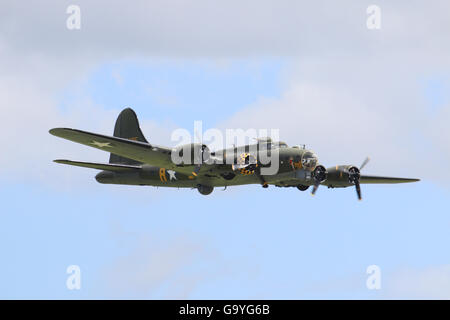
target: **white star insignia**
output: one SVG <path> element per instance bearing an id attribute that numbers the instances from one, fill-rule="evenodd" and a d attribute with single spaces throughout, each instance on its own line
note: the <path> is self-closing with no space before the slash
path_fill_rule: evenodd
<path id="1" fill-rule="evenodd" d="M 106 142 L 104 143 L 93 140 L 91 143 L 93 145 L 97 147 L 103 148 L 106 147 L 112 147 L 109 142 Z"/>
<path id="2" fill-rule="evenodd" d="M 170 180 L 177 180 L 176 175 L 175 177 L 176 172 L 172 170 L 167 170 L 167 172 L 169 175 Z"/>

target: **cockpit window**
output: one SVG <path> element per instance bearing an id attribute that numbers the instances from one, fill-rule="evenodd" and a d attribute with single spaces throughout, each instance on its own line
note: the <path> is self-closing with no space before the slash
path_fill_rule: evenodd
<path id="1" fill-rule="evenodd" d="M 311 151 L 308 151 L 304 152 L 301 160 L 303 168 L 307 169 L 308 170 L 312 170 L 316 167 L 318 160 L 317 156 L 312 152 Z"/>

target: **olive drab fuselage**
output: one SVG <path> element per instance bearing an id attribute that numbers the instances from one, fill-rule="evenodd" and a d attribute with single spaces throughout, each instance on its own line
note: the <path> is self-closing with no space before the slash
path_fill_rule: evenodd
<path id="1" fill-rule="evenodd" d="M 238 168 L 233 170 L 234 165 L 228 165 L 225 163 L 204 165 L 200 173 L 197 177 L 191 174 L 187 174 L 176 170 L 176 168 L 164 168 L 147 165 L 142 165 L 142 169 L 131 172 L 121 172 L 103 171 L 96 175 L 97 182 L 112 184 L 145 185 L 163 187 L 170 187 L 191 188 L 195 187 L 199 184 L 215 187 L 222 187 L 235 185 L 256 184 L 260 182 L 256 174 L 256 170 L 247 170 L 244 168 Z M 213 155 L 222 154 L 224 159 L 232 152 L 238 158 L 244 155 L 249 155 L 254 157 L 258 165 L 262 167 L 269 167 L 273 163 L 263 164 L 258 164 L 258 160 L 263 157 L 259 155 L 265 152 L 265 156 L 278 163 L 278 169 L 275 174 L 263 176 L 268 183 L 283 186 L 312 185 L 311 172 L 315 165 L 311 166 L 305 168 L 304 164 L 308 165 L 306 157 L 316 157 L 312 151 L 298 147 L 288 147 L 282 142 L 279 147 L 259 150 L 255 154 L 250 151 L 253 147 L 249 146 L 228 149 L 213 153 Z"/>

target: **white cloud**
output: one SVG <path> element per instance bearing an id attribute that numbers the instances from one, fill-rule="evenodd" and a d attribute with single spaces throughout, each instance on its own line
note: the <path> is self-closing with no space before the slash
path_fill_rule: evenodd
<path id="1" fill-rule="evenodd" d="M 315 2 L 290 0 L 278 1 L 264 0 L 213 2 L 206 0 L 191 1 L 175 0 L 168 5 L 165 1 L 134 1 L 133 5 L 104 1 L 78 1 L 81 11 L 82 28 L 78 31 L 69 31 L 66 27 L 66 8 L 72 1 L 29 1 L 25 3 L 13 1 L 3 3 L 0 15 L 1 38 L 21 53 L 28 52 L 30 48 L 37 52 L 56 57 L 62 56 L 92 58 L 136 55 L 168 57 L 199 57 L 286 56 L 296 57 L 300 55 L 311 57 L 324 54 L 342 53 L 368 54 L 380 43 L 387 43 L 394 50 L 399 47 L 414 51 L 418 48 L 416 40 L 420 38 L 421 47 L 435 51 L 449 48 L 445 30 L 449 29 L 447 15 L 449 4 L 445 1 L 434 1 L 431 7 L 420 2 L 400 1 L 378 1 L 382 14 L 382 32 L 369 31 L 366 27 L 366 9 L 371 3 L 348 1 L 319 1 Z"/>
<path id="2" fill-rule="evenodd" d="M 126 254 L 120 256 L 103 268 L 101 277 L 96 287 L 99 295 L 111 298 L 150 298 L 187 299 L 192 297 L 197 287 L 217 278 L 236 272 L 216 251 L 204 244 L 208 242 L 191 235 L 183 235 L 168 238 L 164 236 L 157 237 L 139 234 L 126 234 L 121 231 L 116 235 L 121 244 L 131 241 L 131 246 L 127 247 Z M 201 269 L 195 267 L 200 264 L 208 266 Z"/>
<path id="3" fill-rule="evenodd" d="M 368 276 L 365 272 L 352 273 L 342 277 L 336 277 L 330 278 L 325 281 L 317 281 L 308 283 L 301 291 L 303 296 L 304 291 L 308 293 L 305 298 L 315 297 L 332 299 L 341 297 L 344 292 L 351 299 L 363 297 L 367 299 L 450 299 L 450 265 L 445 264 L 443 265 L 432 265 L 420 268 L 403 267 L 390 271 L 382 271 L 381 276 L 381 286 L 380 290 L 371 290 L 367 288 L 366 283 Z"/>
<path id="4" fill-rule="evenodd" d="M 112 297 L 116 296 L 125 297 L 156 297 L 164 290 L 164 286 L 173 281 L 183 269 L 188 268 L 202 252 L 204 249 L 191 241 L 190 239 L 182 238 L 173 240 L 168 243 L 158 243 L 162 240 L 145 238 L 139 240 L 138 245 L 125 256 L 117 259 L 113 264 L 108 266 L 105 279 L 107 290 Z M 184 292 L 186 286 L 191 288 L 190 276 L 186 276 L 188 281 L 185 283 L 182 281 L 175 285 L 175 294 L 179 292 L 179 285 Z"/>
<path id="5" fill-rule="evenodd" d="M 386 294 L 387 298 L 402 299 L 450 299 L 450 265 L 438 265 L 425 268 L 417 269 L 406 268 L 389 275 L 385 282 Z"/>
<path id="6" fill-rule="evenodd" d="M 221 127 L 266 128 L 281 128 L 280 136 L 290 144 L 305 144 L 317 152 L 324 165 L 349 164 L 359 165 L 366 156 L 370 156 L 373 160 L 367 169 L 379 174 L 408 176 L 445 181 L 450 173 L 434 170 L 450 160 L 450 152 L 448 140 L 450 128 L 444 124 L 450 121 L 450 101 L 439 109 L 437 113 L 432 110 L 430 102 L 425 99 L 423 84 L 426 75 L 432 75 L 434 68 L 416 56 L 398 56 L 390 51 L 381 51 L 375 56 L 348 57 L 338 56 L 325 59 L 308 59 L 290 64 L 286 74 L 287 83 L 281 97 L 273 99 L 263 98 L 224 121 Z M 443 58 L 441 70 L 450 70 L 450 65 Z"/>

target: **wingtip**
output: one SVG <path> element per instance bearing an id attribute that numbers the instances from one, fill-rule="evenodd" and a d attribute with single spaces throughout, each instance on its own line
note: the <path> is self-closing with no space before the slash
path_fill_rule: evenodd
<path id="1" fill-rule="evenodd" d="M 69 128 L 53 128 L 49 130 L 49 133 L 55 136 L 59 136 L 59 132 L 60 133 L 63 131 L 68 130 L 72 130 Z"/>

